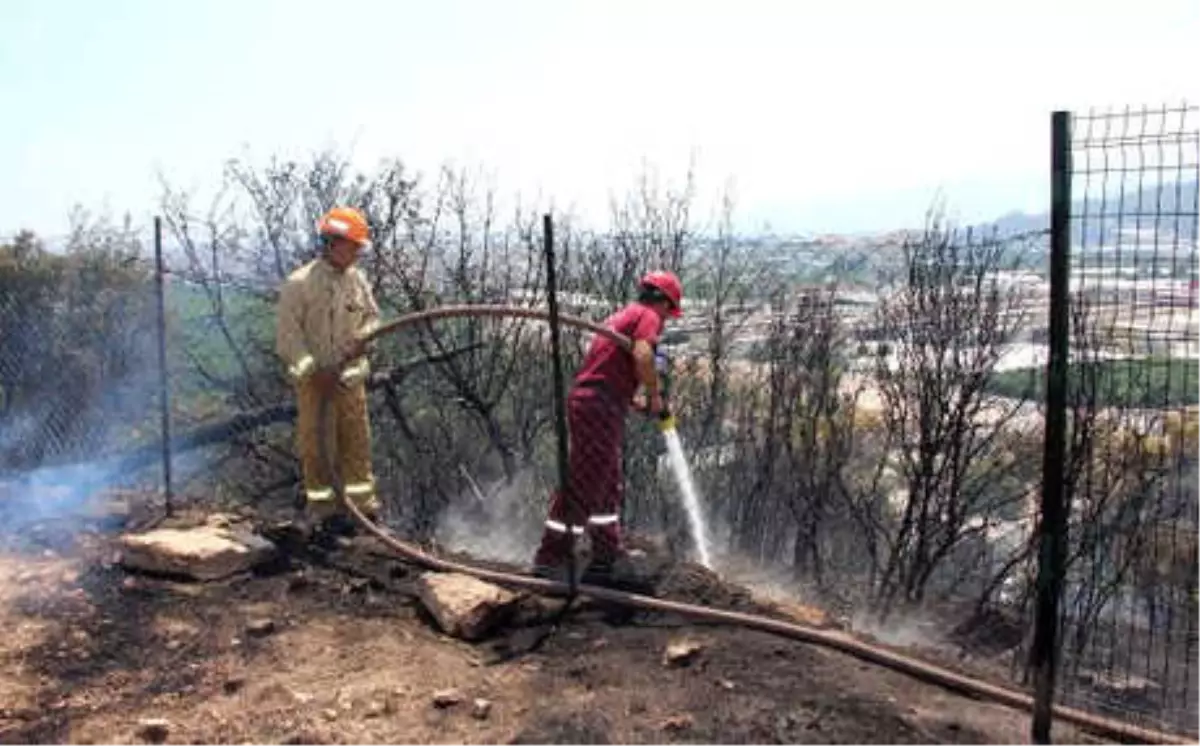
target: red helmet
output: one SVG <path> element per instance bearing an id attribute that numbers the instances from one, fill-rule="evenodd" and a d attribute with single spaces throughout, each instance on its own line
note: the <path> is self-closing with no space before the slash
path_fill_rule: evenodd
<path id="1" fill-rule="evenodd" d="M 679 317 L 682 313 L 681 309 L 683 292 L 681 282 L 674 273 L 663 271 L 654 271 L 645 275 L 640 282 L 640 286 L 653 288 L 659 291 L 669 299 L 672 305 L 670 313 L 671 317 Z"/>

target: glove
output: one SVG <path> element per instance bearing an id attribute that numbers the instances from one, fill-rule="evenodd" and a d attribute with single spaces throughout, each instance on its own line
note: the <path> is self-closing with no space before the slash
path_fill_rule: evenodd
<path id="1" fill-rule="evenodd" d="M 660 414 L 664 409 L 664 402 L 661 394 L 656 394 L 648 398 L 643 394 L 637 394 L 632 401 L 632 405 L 635 410 L 650 415 Z"/>
<path id="2" fill-rule="evenodd" d="M 669 361 L 665 353 L 655 350 L 655 369 L 660 376 L 669 372 Z"/>
<path id="3" fill-rule="evenodd" d="M 367 353 L 369 348 L 369 344 L 365 340 L 357 339 L 349 344 L 344 354 L 346 359 L 355 359 L 360 357 Z"/>

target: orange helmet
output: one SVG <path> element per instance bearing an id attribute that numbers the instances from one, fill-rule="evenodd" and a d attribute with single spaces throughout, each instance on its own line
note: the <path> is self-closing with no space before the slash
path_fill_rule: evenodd
<path id="1" fill-rule="evenodd" d="M 338 236 L 346 238 L 356 243 L 364 249 L 369 247 L 370 231 L 365 215 L 358 209 L 346 207 L 334 207 L 317 223 L 318 235 L 323 236 Z"/>

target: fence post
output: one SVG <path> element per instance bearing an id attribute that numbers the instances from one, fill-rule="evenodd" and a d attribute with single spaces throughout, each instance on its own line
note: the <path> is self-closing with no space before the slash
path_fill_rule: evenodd
<path id="1" fill-rule="evenodd" d="M 1071 155 L 1071 120 L 1068 112 L 1059 111 L 1052 114 L 1049 329 L 1042 494 L 1038 538 L 1039 542 L 1035 625 L 1031 656 L 1035 685 L 1035 698 L 1030 735 L 1034 743 L 1050 743 L 1053 699 L 1060 645 L 1058 638 L 1059 604 L 1064 582 L 1069 506 L 1065 504 L 1067 425 L 1067 401 L 1070 355 L 1070 305 L 1069 282 L 1070 267 Z"/>
<path id="2" fill-rule="evenodd" d="M 170 408 L 166 347 L 165 289 L 164 285 L 165 273 L 162 250 L 162 223 L 160 215 L 154 218 L 154 239 L 156 267 L 157 315 L 157 331 L 160 401 L 162 460 L 164 487 L 165 513 L 169 516 L 173 513 L 173 500 L 171 444 Z"/>
<path id="3" fill-rule="evenodd" d="M 577 575 L 575 561 L 575 538 L 574 521 L 576 517 L 576 507 L 569 489 L 569 461 L 565 398 L 565 385 L 562 367 L 559 314 L 557 292 L 557 281 L 555 264 L 552 216 L 548 213 L 543 215 L 543 233 L 546 270 L 546 284 L 550 325 L 552 369 L 554 391 L 555 423 L 557 447 L 558 491 L 566 502 L 567 532 L 569 544 L 568 563 L 571 590 L 574 594 Z"/>

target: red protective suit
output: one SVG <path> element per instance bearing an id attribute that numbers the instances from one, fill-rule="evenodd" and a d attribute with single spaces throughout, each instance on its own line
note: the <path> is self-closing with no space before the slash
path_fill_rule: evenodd
<path id="1" fill-rule="evenodd" d="M 587 530 L 593 543 L 593 563 L 611 563 L 622 551 L 620 520 L 623 482 L 622 459 L 624 420 L 638 386 L 632 354 L 607 338 L 597 335 L 592 341 L 567 402 L 569 437 L 569 471 L 566 491 L 553 494 L 541 543 L 534 560 L 536 565 L 551 567 L 564 564 L 571 544 L 568 529 L 580 536 Z M 664 323 L 660 315 L 647 305 L 635 302 L 615 313 L 604 322 L 607 327 L 636 341 L 656 345 Z"/>

